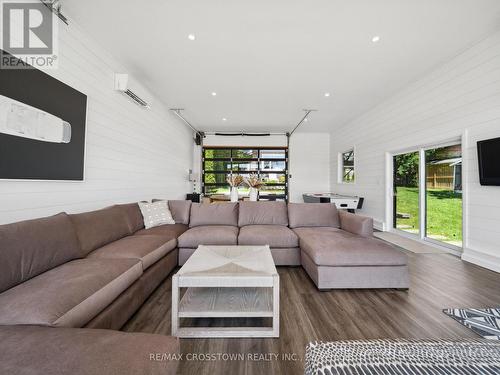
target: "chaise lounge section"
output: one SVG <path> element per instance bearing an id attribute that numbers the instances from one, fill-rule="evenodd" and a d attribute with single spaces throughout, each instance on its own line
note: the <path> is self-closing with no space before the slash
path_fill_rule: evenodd
<path id="1" fill-rule="evenodd" d="M 301 252 L 301 261 L 304 268 L 319 289 L 378 288 L 390 288 L 405 289 L 409 288 L 408 263 L 407 255 L 386 242 L 380 240 L 373 237 L 373 219 L 337 210 L 335 205 L 318 203 L 306 204 L 296 204 L 290 203 L 289 209 L 290 226 L 299 237 Z"/>

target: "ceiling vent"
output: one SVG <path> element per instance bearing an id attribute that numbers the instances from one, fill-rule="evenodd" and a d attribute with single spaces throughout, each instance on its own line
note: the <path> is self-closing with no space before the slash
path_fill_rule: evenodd
<path id="1" fill-rule="evenodd" d="M 115 73 L 115 90 L 121 92 L 125 94 L 137 104 L 145 108 L 150 108 L 150 105 L 142 98 L 136 93 L 138 91 L 131 87 L 130 88 L 129 79 L 129 74 L 123 74 Z"/>

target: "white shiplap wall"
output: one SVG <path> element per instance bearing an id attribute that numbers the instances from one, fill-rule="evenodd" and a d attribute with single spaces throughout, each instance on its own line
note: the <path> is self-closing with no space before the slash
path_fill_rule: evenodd
<path id="1" fill-rule="evenodd" d="M 290 142 L 290 172 L 292 176 L 290 183 L 290 202 L 303 202 L 302 194 L 308 192 L 330 192 L 330 138 L 329 134 L 321 133 L 295 132 L 291 137 Z"/>
<path id="2" fill-rule="evenodd" d="M 462 137 L 464 152 L 464 177 L 465 247 L 463 259 L 473 262 L 500 272 L 500 187 L 479 186 L 476 141 L 500 136 L 500 35 L 499 31 L 460 54 L 377 107 L 332 133 L 331 140 L 331 189 L 340 193 L 363 195 L 366 199 L 362 213 L 371 216 L 380 224 L 384 224 L 386 199 L 390 199 L 385 185 L 386 167 L 385 154 Z M 356 185 L 337 184 L 338 153 L 356 146 Z"/>
<path id="3" fill-rule="evenodd" d="M 139 107 L 123 95 L 113 90 L 115 72 L 129 72 L 96 43 L 86 36 L 72 21 L 69 26 L 59 23 L 59 69 L 46 72 L 88 96 L 85 182 L 27 181 L 0 181 L 0 224 L 49 215 L 62 211 L 79 212 L 101 208 L 111 204 L 149 199 L 156 197 L 181 198 L 191 189 L 186 176 L 192 164 L 192 133 L 168 112 L 168 107 L 143 87 L 137 85 L 151 104 L 150 111 Z"/>

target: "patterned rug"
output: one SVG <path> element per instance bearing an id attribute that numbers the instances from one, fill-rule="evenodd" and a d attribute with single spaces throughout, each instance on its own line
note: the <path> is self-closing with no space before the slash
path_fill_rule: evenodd
<path id="1" fill-rule="evenodd" d="M 444 309 L 443 312 L 460 323 L 486 339 L 495 340 L 500 340 L 500 308 L 488 308 L 484 309 Z"/>
<path id="2" fill-rule="evenodd" d="M 306 349 L 305 375 L 378 375 L 387 374 L 396 375 L 400 374 L 411 375 L 458 374 L 462 375 L 483 374 L 500 374 L 500 342 L 479 339 L 475 340 L 404 340 L 366 340 L 310 343 Z"/>

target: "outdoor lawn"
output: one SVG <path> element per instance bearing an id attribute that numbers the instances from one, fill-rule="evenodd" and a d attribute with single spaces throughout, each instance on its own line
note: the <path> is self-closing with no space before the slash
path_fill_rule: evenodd
<path id="1" fill-rule="evenodd" d="M 440 241 L 451 243 L 455 245 L 461 246 L 462 236 L 462 194 L 449 190 L 427 189 L 427 236 Z M 418 188 L 404 187 L 397 187 L 397 214 L 409 214 L 411 218 L 397 218 L 397 228 L 407 231 L 417 233 L 419 228 L 418 217 L 419 197 Z"/>

